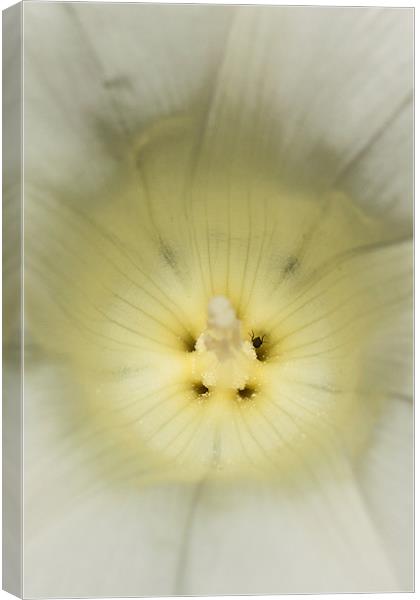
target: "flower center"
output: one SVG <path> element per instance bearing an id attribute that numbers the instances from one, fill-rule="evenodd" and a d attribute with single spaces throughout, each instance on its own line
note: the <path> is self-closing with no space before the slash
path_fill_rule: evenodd
<path id="1" fill-rule="evenodd" d="M 109 463 L 152 478 L 199 479 L 211 475 L 274 474 L 308 470 L 308 464 L 329 457 L 336 447 L 354 457 L 366 441 L 384 396 L 375 378 L 372 359 L 383 340 L 376 337 L 384 324 L 395 322 L 409 293 L 410 282 L 401 268 L 411 260 L 404 244 L 390 243 L 382 225 L 366 217 L 341 195 L 331 194 L 320 200 L 281 188 L 277 178 L 235 158 L 235 168 L 209 157 L 210 165 L 190 173 L 197 146 L 187 131 L 184 136 L 171 135 L 164 145 L 157 142 L 142 152 L 140 183 L 137 176 L 111 187 L 93 215 L 74 210 L 64 201 L 59 210 L 47 210 L 45 237 L 54 239 L 54 252 L 35 246 L 31 251 L 37 262 L 33 277 L 38 300 L 31 309 L 32 334 L 58 356 L 66 357 L 77 385 L 75 427 L 86 422 L 89 429 L 86 437 L 99 446 L 95 455 L 109 455 Z M 27 237 L 35 244 L 40 235 Z M 50 224 L 57 213 L 57 228 Z"/>

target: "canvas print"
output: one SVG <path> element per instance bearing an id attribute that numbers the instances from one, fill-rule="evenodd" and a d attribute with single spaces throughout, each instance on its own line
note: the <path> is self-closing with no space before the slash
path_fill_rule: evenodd
<path id="1" fill-rule="evenodd" d="M 13 6 L 3 16 L 5 90 L 4 249 L 4 586 L 10 592 L 29 598 L 373 592 L 413 591 L 412 502 L 412 245 L 413 13 L 412 9 L 70 2 L 33 2 Z"/>

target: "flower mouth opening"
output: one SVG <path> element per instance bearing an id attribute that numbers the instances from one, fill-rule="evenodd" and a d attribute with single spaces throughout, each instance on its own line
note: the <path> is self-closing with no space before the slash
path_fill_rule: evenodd
<path id="1" fill-rule="evenodd" d="M 238 398 L 239 401 L 248 400 L 255 397 L 257 392 L 257 388 L 254 386 L 250 385 L 246 385 L 244 388 L 237 390 L 237 394 Z"/>
<path id="2" fill-rule="evenodd" d="M 383 243 L 383 226 L 360 215 L 348 198 L 334 193 L 321 204 L 307 196 L 279 189 L 277 180 L 259 177 L 253 182 L 252 169 L 244 169 L 240 176 L 222 171 L 202 179 L 198 169 L 189 195 L 185 195 L 184 173 L 191 166 L 178 163 L 191 145 L 174 139 L 173 145 L 145 154 L 142 168 L 154 183 L 150 202 L 139 202 L 138 180 L 127 183 L 89 219 L 66 206 L 60 208 L 63 223 L 53 235 L 64 266 L 58 270 L 48 253 L 36 250 L 38 263 L 47 282 L 32 320 L 46 346 L 69 358 L 70 367 L 82 383 L 84 400 L 116 445 L 158 463 L 166 473 L 168 464 L 175 464 L 177 476 L 198 479 L 214 467 L 214 444 L 218 449 L 217 472 L 282 472 L 302 467 L 303 462 L 325 456 L 325 445 L 345 441 L 351 452 L 371 427 L 366 413 L 375 410 L 376 396 L 363 379 L 363 357 L 376 323 L 404 294 L 403 286 L 385 286 L 391 264 L 407 264 L 406 247 Z M 47 312 L 63 334 L 52 338 L 50 324 L 45 322 Z M 51 237 L 51 211 L 49 206 L 45 234 Z M 182 207 L 174 218 L 173 202 Z M 227 177 L 236 179 L 226 186 Z"/>
<path id="3" fill-rule="evenodd" d="M 202 383 L 201 382 L 197 382 L 193 384 L 193 389 L 196 395 L 201 397 L 210 395 L 209 394 L 209 388 Z"/>
<path id="4" fill-rule="evenodd" d="M 186 335 L 182 340 L 183 346 L 186 352 L 190 353 L 195 351 L 196 341 L 196 339 L 191 335 Z"/>

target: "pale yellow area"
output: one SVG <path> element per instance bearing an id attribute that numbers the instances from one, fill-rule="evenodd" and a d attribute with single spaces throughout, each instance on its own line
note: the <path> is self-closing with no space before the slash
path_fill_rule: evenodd
<path id="1" fill-rule="evenodd" d="M 83 207 L 72 207 L 71 197 L 42 198 L 31 208 L 40 234 L 26 243 L 34 264 L 30 279 L 28 325 L 43 350 L 65 362 L 82 392 L 73 399 L 97 434 L 92 444 L 111 439 L 120 461 L 138 462 L 139 479 L 257 476 L 288 476 L 339 451 L 353 457 L 365 443 L 384 396 L 380 383 L 369 379 L 365 361 L 377 333 L 401 311 L 410 298 L 410 247 L 354 207 L 351 200 L 331 191 L 320 198 L 286 189 L 272 169 L 253 168 L 252 151 L 231 160 L 197 143 L 196 129 L 176 120 L 154 126 L 128 154 L 126 169 Z M 208 305 L 212 298 L 223 295 L 231 304 L 240 330 L 241 352 L 222 365 L 202 335 L 208 330 Z M 259 349 L 253 346 L 252 336 L 264 339 Z"/>

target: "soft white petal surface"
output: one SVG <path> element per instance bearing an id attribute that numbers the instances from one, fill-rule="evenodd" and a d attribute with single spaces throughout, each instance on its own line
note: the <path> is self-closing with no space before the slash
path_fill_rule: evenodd
<path id="1" fill-rule="evenodd" d="M 133 4 L 79 4 L 70 3 L 27 3 L 24 8 L 25 22 L 25 138 L 27 194 L 35 182 L 42 186 L 70 186 L 75 202 L 82 187 L 86 194 L 105 182 L 132 149 L 141 130 L 150 120 L 187 109 L 210 80 L 222 53 L 231 15 L 230 9 L 218 7 L 168 6 L 152 6 Z M 86 195 L 78 201 L 86 202 Z"/>
<path id="2" fill-rule="evenodd" d="M 71 403 L 71 395 L 78 392 L 68 384 L 64 371 L 52 365 L 26 371 L 25 377 L 26 401 L 25 420 L 25 573 L 24 587 L 26 597 L 59 597 L 169 595 L 173 593 L 182 541 L 182 533 L 188 518 L 188 508 L 194 493 L 193 488 L 168 485 L 139 488 L 129 467 L 123 464 L 114 465 L 104 474 L 100 469 L 101 459 L 80 432 L 70 429 L 58 432 L 53 412 L 62 409 L 62 403 Z"/>
<path id="3" fill-rule="evenodd" d="M 279 172 L 298 184 L 314 188 L 338 187 L 372 208 L 385 209 L 407 231 L 412 201 L 412 13 L 409 9 L 216 7 L 71 4 L 25 4 L 26 34 L 26 100 L 28 168 L 36 164 L 36 177 L 41 172 L 54 182 L 67 169 L 71 178 L 101 181 L 135 139 L 146 122 L 154 118 L 188 111 L 195 102 L 213 107 L 220 102 L 259 131 L 262 152 L 276 148 Z"/>
<path id="4" fill-rule="evenodd" d="M 53 405 L 70 399 L 63 387 L 65 376 L 51 365 L 36 372 L 28 372 L 25 379 L 26 392 L 30 402 L 25 415 L 26 514 L 25 593 L 29 596 L 191 595 L 210 594 L 289 593 L 392 591 L 410 588 L 409 563 L 410 549 L 407 544 L 406 520 L 394 512 L 408 501 L 407 484 L 410 478 L 396 472 L 410 455 L 409 410 L 391 410 L 378 427 L 378 443 L 370 452 L 372 462 L 363 465 L 363 477 L 375 480 L 362 489 L 346 463 L 340 460 L 333 461 L 321 471 L 308 471 L 308 480 L 283 488 L 269 482 L 224 484 L 204 480 L 196 485 L 163 485 L 139 488 L 130 481 L 130 471 L 118 465 L 118 486 L 109 487 L 93 468 L 100 462 L 74 432 L 59 436 L 54 431 L 51 412 Z M 381 496 L 392 494 L 385 505 Z M 48 565 L 48 578 L 43 574 Z"/>
<path id="5" fill-rule="evenodd" d="M 196 141 L 195 189 L 224 162 L 221 182 L 230 185 L 244 171 L 236 153 L 243 148 L 244 164 L 274 162 L 283 186 L 310 188 L 312 194 L 331 188 L 343 190 L 355 201 L 386 213 L 396 224 L 390 237 L 399 239 L 410 229 L 411 199 L 411 13 L 405 10 L 218 7 L 63 4 L 26 4 L 26 194 L 41 199 L 96 206 L 103 200 L 97 190 L 105 188 L 138 144 L 147 146 L 147 124 L 158 118 L 175 119 L 175 128 L 195 105 L 208 116 Z M 409 498 L 411 475 L 408 467 L 411 448 L 409 407 L 398 399 L 379 423 L 372 443 L 354 468 L 340 456 L 320 472 L 308 471 L 308 481 L 287 486 L 232 484 L 203 480 L 198 483 L 143 486 L 137 456 L 122 463 L 113 441 L 103 447 L 103 431 L 83 424 L 83 414 L 72 415 L 73 400 L 82 395 L 65 372 L 48 365 L 26 375 L 26 596 L 55 596 L 380 591 L 407 590 L 411 587 Z M 403 335 L 389 348 L 389 330 L 366 357 L 365 386 L 380 380 L 381 392 L 390 397 L 410 394 Z M 161 209 L 162 226 L 171 231 L 171 215 Z M 176 174 L 169 187 L 161 177 L 155 177 L 164 192 L 175 187 Z M 399 295 L 391 280 L 383 297 Z M 35 218 L 29 230 L 37 242 Z M 42 248 L 51 262 L 49 245 Z M 54 258 L 68 251 L 64 245 Z"/>
<path id="6" fill-rule="evenodd" d="M 363 462 L 356 471 L 372 518 L 377 527 L 380 531 L 398 575 L 405 591 L 413 591 L 413 545 L 414 541 L 413 500 L 413 406 L 407 397 L 400 397 L 392 402 L 378 423 L 371 446 Z"/>
<path id="7" fill-rule="evenodd" d="M 401 229 L 409 229 L 412 204 L 412 118 L 413 54 L 412 13 L 408 9 L 306 8 L 247 8 L 236 12 L 218 82 L 219 97 L 215 95 L 212 108 L 220 107 L 214 121 L 218 122 L 222 113 L 228 119 L 237 114 L 237 123 L 250 124 L 258 134 L 258 151 L 269 155 L 275 151 L 280 176 L 290 184 L 316 190 L 332 187 L 347 192 L 370 210 L 389 211 L 389 217 L 400 222 Z"/>
<path id="8" fill-rule="evenodd" d="M 203 486 L 202 494 L 194 508 L 185 571 L 179 581 L 178 593 L 198 595 L 211 594 L 251 594 L 361 592 L 391 591 L 399 588 L 382 542 L 355 482 L 344 470 L 340 472 L 343 479 L 335 473 L 333 482 L 328 482 L 328 475 L 312 488 L 304 486 L 285 491 L 269 485 L 261 485 L 259 489 L 243 487 L 225 490 L 212 486 Z"/>

